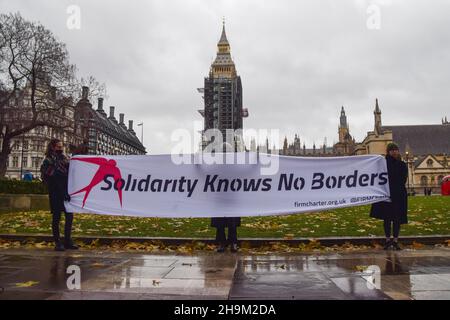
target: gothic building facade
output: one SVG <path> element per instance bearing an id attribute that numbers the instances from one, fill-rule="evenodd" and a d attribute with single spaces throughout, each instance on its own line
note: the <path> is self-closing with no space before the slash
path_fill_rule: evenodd
<path id="1" fill-rule="evenodd" d="M 407 184 L 410 191 L 421 192 L 424 187 L 431 188 L 435 192 L 439 192 L 440 185 L 443 177 L 450 174 L 450 124 L 445 117 L 440 124 L 420 125 L 382 125 L 381 109 L 377 99 L 375 103 L 374 118 L 374 127 L 373 131 L 369 131 L 363 141 L 355 146 L 355 150 L 354 154 L 358 155 L 365 154 L 376 154 L 385 155 L 387 143 L 394 142 L 398 144 L 403 160 L 408 164 L 409 174 Z"/>
<path id="2" fill-rule="evenodd" d="M 225 24 L 223 24 L 222 34 L 217 45 L 217 54 L 215 59 L 210 68 L 209 75 L 204 80 L 204 87 L 197 90 L 203 94 L 204 104 L 204 108 L 198 112 L 204 117 L 204 129 L 202 133 L 202 150 L 208 145 L 212 143 L 213 139 L 208 135 L 207 130 L 214 129 L 221 133 L 224 141 L 227 139 L 227 130 L 234 130 L 243 129 L 243 118 L 248 116 L 248 110 L 243 108 L 243 95 L 241 78 L 237 73 L 236 68 L 231 56 L 231 49 L 225 31 Z M 234 143 L 233 149 L 237 149 L 241 150 L 244 148 L 242 135 L 233 135 L 232 140 Z"/>
<path id="3" fill-rule="evenodd" d="M 351 134 L 344 107 L 341 108 L 338 130 L 338 142 L 329 148 L 325 143 L 316 149 L 315 143 L 312 149 L 308 149 L 301 143 L 300 136 L 296 134 L 292 143 L 288 142 L 287 138 L 284 139 L 283 148 L 278 152 L 282 155 L 295 156 L 346 156 L 370 154 L 376 154 L 385 155 L 388 143 L 394 142 L 399 145 L 400 153 L 410 169 L 407 184 L 409 191 L 422 192 L 424 188 L 430 188 L 438 194 L 442 178 L 450 174 L 450 123 L 446 117 L 442 118 L 441 124 L 421 125 L 383 125 L 379 103 L 376 98 L 374 110 L 374 129 L 368 132 L 363 141 L 357 143 Z M 267 142 L 265 147 L 269 149 Z M 277 151 L 272 149 L 272 153 Z"/>
<path id="4" fill-rule="evenodd" d="M 119 120 L 115 119 L 115 106 L 109 106 L 109 115 L 103 110 L 103 98 L 98 98 L 98 102 L 97 109 L 94 109 L 88 98 L 89 87 L 83 87 L 82 97 L 75 106 L 75 110 L 74 117 L 76 122 L 80 127 L 80 132 L 84 142 L 87 144 L 87 154 L 127 155 L 141 155 L 146 153 L 145 148 L 137 137 L 133 127 L 133 120 L 129 120 L 128 127 L 125 125 L 123 112 L 119 114 Z"/>
<path id="5" fill-rule="evenodd" d="M 312 148 L 307 148 L 305 143 L 301 144 L 300 135 L 296 134 L 292 143 L 289 143 L 286 136 L 283 143 L 283 147 L 278 154 L 290 156 L 314 156 L 321 157 L 344 156 L 353 155 L 355 146 L 355 139 L 351 136 L 347 119 L 344 107 L 342 105 L 340 116 L 338 130 L 338 135 L 339 141 L 332 146 L 328 146 L 325 137 L 323 144 L 318 146 L 314 142 Z"/>
<path id="6" fill-rule="evenodd" d="M 103 110 L 103 99 L 99 97 L 99 104 L 97 110 L 93 109 L 88 99 L 88 87 L 83 87 L 82 97 L 74 107 L 72 102 L 51 112 L 55 122 L 70 124 L 63 128 L 54 128 L 47 126 L 39 126 L 12 140 L 12 150 L 9 156 L 5 178 L 20 179 L 26 171 L 30 171 L 35 177 L 39 177 L 39 169 L 44 158 L 47 145 L 51 139 L 56 138 L 64 142 L 65 154 L 71 154 L 71 147 L 86 144 L 85 154 L 109 154 L 113 155 L 136 154 L 146 154 L 145 148 L 141 143 L 133 130 L 133 124 L 131 119 L 127 128 L 124 123 L 124 115 L 120 114 L 119 122 L 114 118 L 114 107 L 111 107 L 109 117 Z M 9 108 L 5 113 L 5 117 L 11 117 L 11 121 L 18 123 L 25 121 L 30 114 L 30 101 L 28 89 L 18 92 L 10 104 Z M 58 99 L 57 93 L 53 92 L 50 99 Z M 51 105 L 53 101 L 48 101 L 47 105 Z"/>
<path id="7" fill-rule="evenodd" d="M 295 135 L 293 143 L 289 143 L 287 137 L 284 138 L 283 145 L 282 149 L 278 151 L 280 155 L 292 156 L 315 157 L 313 156 L 320 157 L 325 157 L 334 156 L 334 151 L 333 147 L 327 146 L 326 139 L 324 139 L 324 144 L 317 146 L 314 142 L 311 148 L 307 148 L 305 143 L 301 144 L 300 135 L 296 134 Z M 271 150 L 269 147 L 269 153 L 277 153 L 274 146 Z"/>

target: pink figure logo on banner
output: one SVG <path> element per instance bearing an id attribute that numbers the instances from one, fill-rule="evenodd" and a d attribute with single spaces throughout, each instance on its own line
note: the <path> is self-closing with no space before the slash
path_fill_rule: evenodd
<path id="1" fill-rule="evenodd" d="M 97 157 L 91 157 L 89 158 L 72 158 L 71 160 L 81 161 L 98 165 L 99 167 L 97 171 L 89 184 L 83 188 L 71 194 L 72 195 L 79 194 L 77 193 L 85 192 L 83 203 L 82 207 L 84 208 L 85 203 L 91 190 L 98 184 L 108 175 L 113 177 L 116 182 L 117 180 L 119 184 L 123 182 L 120 170 L 117 166 L 116 160 L 109 160 L 105 158 Z M 121 186 L 118 186 L 117 190 L 120 202 L 122 208 L 122 190 Z"/>

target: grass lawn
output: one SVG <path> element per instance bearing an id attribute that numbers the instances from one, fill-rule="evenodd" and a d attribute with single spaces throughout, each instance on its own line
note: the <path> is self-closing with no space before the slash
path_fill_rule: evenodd
<path id="1" fill-rule="evenodd" d="M 383 235 L 382 222 L 369 217 L 370 206 L 362 206 L 315 213 L 301 214 L 282 216 L 242 218 L 242 226 L 237 230 L 240 238 L 256 238 L 311 237 L 360 236 Z M 93 236 L 173 237 L 188 237 L 207 238 L 215 236 L 214 229 L 210 227 L 210 219 L 168 219 L 123 217 L 87 214 L 75 214 L 73 229 L 74 236 L 86 235 Z M 431 197 L 410 197 L 409 202 L 409 224 L 402 227 L 401 235 L 450 235 L 450 197 L 433 196 Z M 16 212 L 0 214 L 0 233 L 5 234 L 21 233 L 32 234 L 51 234 L 51 214 L 47 211 L 39 211 L 35 212 Z"/>

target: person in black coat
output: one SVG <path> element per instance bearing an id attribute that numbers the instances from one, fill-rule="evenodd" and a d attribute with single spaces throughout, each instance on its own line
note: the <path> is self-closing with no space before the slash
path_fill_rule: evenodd
<path id="1" fill-rule="evenodd" d="M 73 213 L 67 212 L 64 205 L 64 201 L 70 201 L 70 197 L 68 194 L 68 178 L 69 160 L 67 156 L 63 154 L 63 145 L 61 141 L 57 139 L 52 139 L 47 146 L 46 156 L 40 168 L 42 181 L 47 185 L 49 194 L 50 206 L 52 217 L 52 230 L 56 251 L 63 251 L 66 249 L 79 249 L 72 241 L 71 236 L 73 217 Z M 61 241 L 59 227 L 62 212 L 66 213 L 65 214 L 64 246 Z"/>
<path id="2" fill-rule="evenodd" d="M 389 143 L 387 149 L 386 160 L 389 180 L 390 198 L 391 202 L 379 202 L 372 205 L 370 213 L 370 216 L 379 219 L 384 220 L 384 229 L 386 238 L 385 249 L 386 250 L 392 247 L 396 250 L 401 250 L 398 244 L 398 240 L 401 224 L 405 224 L 408 223 L 407 212 L 407 203 L 408 199 L 407 192 L 405 185 L 408 175 L 408 169 L 406 164 L 402 161 L 398 146 L 394 143 Z M 393 240 L 391 240 L 391 226 L 392 228 Z"/>
<path id="3" fill-rule="evenodd" d="M 237 243 L 237 227 L 239 227 L 241 223 L 241 217 L 221 217 L 217 218 L 211 218 L 211 226 L 216 228 L 216 241 L 219 246 L 216 252 L 224 252 L 227 244 L 231 244 L 231 252 L 237 252 L 238 248 Z M 226 237 L 225 232 L 225 228 L 228 228 L 228 240 Z"/>

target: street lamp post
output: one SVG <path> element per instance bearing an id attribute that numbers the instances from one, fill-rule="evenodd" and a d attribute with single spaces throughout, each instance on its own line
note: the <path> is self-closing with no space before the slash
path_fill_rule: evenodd
<path id="1" fill-rule="evenodd" d="M 412 191 L 413 195 L 415 195 L 414 186 L 414 177 L 413 166 L 414 158 L 415 157 L 411 156 L 411 160 L 409 162 L 409 168 L 408 172 L 412 173 L 411 174 L 411 183 Z M 408 174 L 409 176 L 409 173 Z"/>
<path id="2" fill-rule="evenodd" d="M 410 192 L 410 181 L 409 177 L 410 173 L 409 170 L 410 172 L 409 167 L 410 169 L 409 160 L 409 152 L 407 151 L 405 152 L 406 156 L 406 161 L 408 169 L 407 180 L 407 193 L 409 196 Z"/>
<path id="3" fill-rule="evenodd" d="M 141 142 L 143 145 L 143 129 L 144 125 L 143 122 L 140 123 L 136 126 L 141 126 Z"/>
<path id="4" fill-rule="evenodd" d="M 24 148 L 24 134 L 22 134 L 22 140 L 21 157 L 21 161 L 20 174 L 20 178 L 18 179 L 22 180 L 23 170 L 23 164 Z"/>

